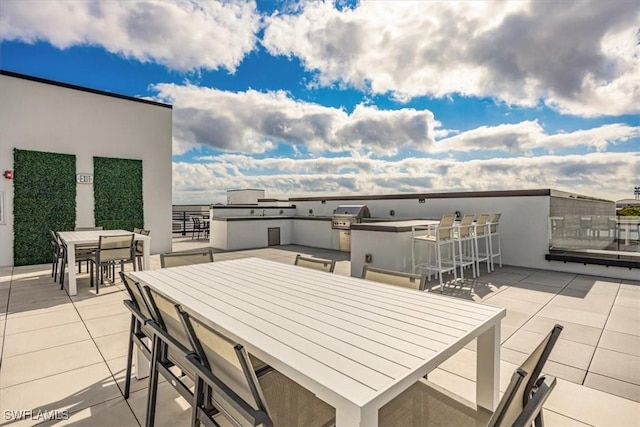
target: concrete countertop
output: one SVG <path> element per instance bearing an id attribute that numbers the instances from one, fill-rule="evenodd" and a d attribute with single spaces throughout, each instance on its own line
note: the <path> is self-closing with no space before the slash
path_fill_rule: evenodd
<path id="1" fill-rule="evenodd" d="M 439 223 L 439 220 L 411 219 L 407 220 L 386 221 L 378 222 L 369 222 L 357 224 L 353 224 L 351 228 L 353 230 L 375 231 L 386 232 L 410 232 L 413 226 L 420 226 L 431 225 Z"/>
<path id="2" fill-rule="evenodd" d="M 293 219 L 300 220 L 309 220 L 330 221 L 332 217 L 326 216 L 305 216 L 271 215 L 267 215 L 263 216 L 259 215 L 249 215 L 247 216 L 241 216 L 219 217 L 215 217 L 210 220 L 215 221 L 252 221 L 275 220 Z"/>

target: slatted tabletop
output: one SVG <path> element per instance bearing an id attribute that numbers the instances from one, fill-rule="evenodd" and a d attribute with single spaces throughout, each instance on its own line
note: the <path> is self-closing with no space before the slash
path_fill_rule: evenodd
<path id="1" fill-rule="evenodd" d="M 132 231 L 122 230 L 82 230 L 80 231 L 66 231 L 58 233 L 63 242 L 67 243 L 72 242 L 75 244 L 89 244 L 93 243 L 97 244 L 100 236 L 110 236 L 132 234 Z M 144 237 L 141 235 L 136 235 L 136 241 L 139 237 L 137 236 Z"/>
<path id="2" fill-rule="evenodd" d="M 371 406 L 378 408 L 449 357 L 473 338 L 499 324 L 506 310 L 447 297 L 255 258 L 131 273 L 135 279 L 165 294 L 225 331 L 247 347 L 249 351 L 312 391 L 339 410 L 346 405 L 362 409 Z"/>

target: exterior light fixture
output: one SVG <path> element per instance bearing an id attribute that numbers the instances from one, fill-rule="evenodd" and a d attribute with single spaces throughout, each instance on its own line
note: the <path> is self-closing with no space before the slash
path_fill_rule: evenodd
<path id="1" fill-rule="evenodd" d="M 11 170 L 5 170 L 3 173 L 4 178 L 10 180 L 12 180 L 14 177 L 14 172 Z"/>

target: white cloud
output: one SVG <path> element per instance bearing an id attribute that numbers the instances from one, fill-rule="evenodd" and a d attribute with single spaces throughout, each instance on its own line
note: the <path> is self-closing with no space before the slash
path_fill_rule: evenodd
<path id="1" fill-rule="evenodd" d="M 584 155 L 525 157 L 464 161 L 409 158 L 397 161 L 388 161 L 363 158 L 354 160 L 346 157 L 297 160 L 276 158 L 258 159 L 241 155 L 224 155 L 211 158 L 209 162 L 196 164 L 174 163 L 174 203 L 207 203 L 224 202 L 225 190 L 236 188 L 265 188 L 268 197 L 289 197 L 312 194 L 384 194 L 405 192 L 507 190 L 533 188 L 550 188 L 575 192 L 612 200 L 629 197 L 630 177 L 640 176 L 640 153 L 592 153 Z"/>
<path id="2" fill-rule="evenodd" d="M 199 87 L 170 84 L 154 85 L 158 99 L 174 104 L 174 152 L 179 155 L 202 144 L 226 151 L 257 154 L 271 151 L 281 143 L 295 146 L 297 150 L 304 146 L 308 152 L 315 154 L 348 152 L 353 155 L 393 156 L 408 150 L 427 153 L 486 151 L 490 150 L 520 154 L 539 148 L 550 152 L 575 147 L 604 151 L 611 145 L 621 143 L 640 136 L 640 128 L 618 123 L 575 131 L 549 134 L 537 120 L 481 127 L 463 132 L 439 129 L 440 124 L 429 110 L 420 111 L 408 108 L 397 110 L 380 110 L 374 106 L 358 105 L 351 114 L 339 109 L 293 99 L 285 92 L 260 92 L 253 90 L 237 93 Z M 435 140 L 435 135 L 442 135 L 443 139 Z"/>
<path id="3" fill-rule="evenodd" d="M 253 90 L 237 93 L 188 85 L 158 84 L 152 88 L 157 92 L 157 99 L 174 104 L 174 146 L 183 148 L 202 143 L 221 150 L 251 153 L 263 153 L 274 149 L 278 143 L 293 144 L 306 147 L 309 152 L 360 152 L 381 155 L 392 155 L 403 149 L 427 150 L 433 142 L 434 127 L 440 126 L 429 110 L 420 111 L 408 108 L 399 110 L 380 110 L 373 106 L 359 105 L 349 114 L 342 110 L 293 99 L 285 92 L 260 92 Z"/>
<path id="4" fill-rule="evenodd" d="M 0 17 L 0 40 L 18 40 L 30 43 L 46 41 L 61 49 L 79 45 L 100 45 L 110 52 L 139 60 L 156 62 L 177 70 L 212 69 L 224 68 L 233 72 L 245 55 L 255 47 L 256 35 L 260 25 L 260 18 L 253 1 L 182 1 L 178 2 L 129 0 L 121 1 L 49 0 L 38 1 L 19 0 L 3 0 Z"/>
<path id="5" fill-rule="evenodd" d="M 278 14 L 267 18 L 263 44 L 272 54 L 299 57 L 307 69 L 317 72 L 317 85 L 345 84 L 376 93 L 389 93 L 401 99 L 425 95 L 441 97 L 453 94 L 494 97 L 512 104 L 534 107 L 540 100 L 563 112 L 585 116 L 612 115 L 640 112 L 640 47 L 637 30 L 640 23 L 640 2 L 622 0 L 613 2 L 578 1 L 452 2 L 384 2 L 380 1 L 362 2 L 355 8 L 338 9 L 330 2 L 307 2 L 299 14 Z"/>
<path id="6" fill-rule="evenodd" d="M 433 152 L 452 152 L 489 150 L 506 151 L 516 153 L 527 153 L 536 148 L 553 152 L 559 150 L 578 147 L 600 151 L 604 151 L 611 145 L 620 144 L 632 138 L 640 137 L 640 127 L 635 127 L 620 123 L 603 125 L 598 127 L 570 132 L 562 132 L 555 134 L 548 134 L 536 119 L 513 124 L 504 124 L 493 126 L 484 126 L 455 135 L 455 136 L 438 140 L 433 147 Z"/>

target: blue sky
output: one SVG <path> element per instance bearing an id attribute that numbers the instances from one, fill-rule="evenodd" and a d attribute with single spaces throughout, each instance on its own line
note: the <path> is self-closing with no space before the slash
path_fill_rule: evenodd
<path id="1" fill-rule="evenodd" d="M 173 203 L 212 203 L 224 201 L 227 189 L 264 188 L 268 197 L 332 194 L 378 194 L 418 192 L 551 188 L 611 199 L 633 198 L 633 187 L 640 184 L 640 4 L 636 1 L 491 2 L 397 1 L 353 2 L 286 1 L 232 2 L 192 1 L 141 1 L 3 0 L 0 4 L 0 65 L 2 69 L 112 92 L 170 103 L 174 106 L 173 129 Z"/>

